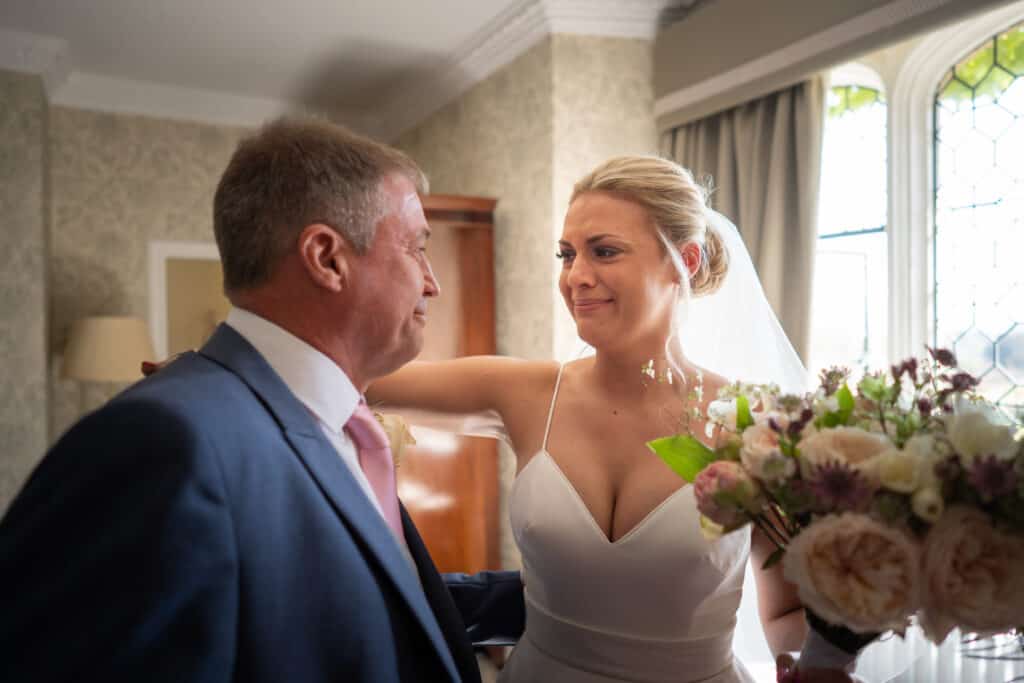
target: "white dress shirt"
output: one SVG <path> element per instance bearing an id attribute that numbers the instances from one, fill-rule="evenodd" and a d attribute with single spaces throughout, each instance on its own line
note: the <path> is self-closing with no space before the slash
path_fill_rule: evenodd
<path id="1" fill-rule="evenodd" d="M 259 352 L 292 392 L 316 419 L 324 435 L 338 453 L 368 499 L 383 519 L 383 512 L 370 484 L 359 463 L 357 449 L 344 428 L 362 397 L 347 376 L 336 363 L 319 351 L 274 323 L 243 309 L 232 307 L 225 322 L 242 336 Z M 405 542 L 392 534 L 407 560 L 415 567 Z"/>

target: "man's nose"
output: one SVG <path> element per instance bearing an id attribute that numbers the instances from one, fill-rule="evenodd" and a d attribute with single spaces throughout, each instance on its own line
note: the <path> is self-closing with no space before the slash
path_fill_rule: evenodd
<path id="1" fill-rule="evenodd" d="M 436 297 L 440 295 L 441 291 L 439 282 L 433 270 L 429 260 L 424 258 L 424 286 L 423 295 L 427 297 Z"/>

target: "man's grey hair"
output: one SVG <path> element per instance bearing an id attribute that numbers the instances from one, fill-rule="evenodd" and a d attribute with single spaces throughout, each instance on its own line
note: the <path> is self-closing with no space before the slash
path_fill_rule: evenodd
<path id="1" fill-rule="evenodd" d="M 274 120 L 240 142 L 220 180 L 214 198 L 214 231 L 223 266 L 225 293 L 256 287 L 268 281 L 284 255 L 294 248 L 303 227 L 320 222 L 335 228 L 358 253 L 365 253 L 374 238 L 376 225 L 384 210 L 380 184 L 385 176 L 396 171 L 406 176 L 422 195 L 428 191 L 427 179 L 419 167 L 403 152 L 355 133 L 329 121 L 308 117 L 286 117 Z"/>

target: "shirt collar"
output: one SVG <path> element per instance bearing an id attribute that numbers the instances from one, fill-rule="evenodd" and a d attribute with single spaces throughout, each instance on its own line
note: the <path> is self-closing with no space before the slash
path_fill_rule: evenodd
<path id="1" fill-rule="evenodd" d="M 322 422 L 335 433 L 340 433 L 362 398 L 343 370 L 332 360 L 310 345 L 274 323 L 244 309 L 232 307 L 225 322 L 238 332 L 259 352 L 297 398 Z"/>

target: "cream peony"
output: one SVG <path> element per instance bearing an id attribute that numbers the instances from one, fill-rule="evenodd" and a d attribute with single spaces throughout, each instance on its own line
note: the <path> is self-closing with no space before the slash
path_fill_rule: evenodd
<path id="1" fill-rule="evenodd" d="M 955 504 L 947 509 L 930 530 L 925 542 L 923 557 L 925 601 L 921 622 L 927 636 L 936 643 L 941 643 L 954 628 L 985 634 L 1001 632 L 1020 625 L 1021 617 L 1024 612 L 1024 539 L 995 530 L 988 515 L 975 508 Z"/>
<path id="2" fill-rule="evenodd" d="M 963 466 L 969 467 L 976 457 L 993 455 L 1002 460 L 1011 460 L 1015 457 L 1019 445 L 1014 439 L 1014 433 L 1011 428 L 998 422 L 986 412 L 977 408 L 971 408 L 949 417 L 946 422 L 948 439 L 954 448 Z"/>
<path id="3" fill-rule="evenodd" d="M 833 462 L 843 463 L 860 472 L 870 483 L 878 484 L 877 457 L 891 447 L 891 443 L 885 436 L 855 428 L 841 426 L 830 429 L 825 429 L 810 435 L 800 441 L 799 446 L 802 473 L 805 477 L 810 476 L 814 467 Z"/>
<path id="4" fill-rule="evenodd" d="M 416 444 L 416 440 L 412 435 L 406 422 L 401 416 L 392 414 L 373 413 L 387 435 L 395 466 L 397 467 L 408 446 Z"/>
<path id="5" fill-rule="evenodd" d="M 796 466 L 793 458 L 785 455 L 780 451 L 778 434 L 766 424 L 759 423 L 746 428 L 742 435 L 742 446 L 740 450 L 740 458 L 743 465 L 754 477 L 766 482 L 779 483 L 788 479 L 795 474 Z"/>
<path id="6" fill-rule="evenodd" d="M 877 459 L 877 469 L 881 485 L 885 488 L 900 493 L 912 493 L 918 488 L 924 463 L 920 459 L 897 448 L 892 447 L 879 455 Z"/>
<path id="7" fill-rule="evenodd" d="M 799 533 L 789 546 L 783 560 L 785 578 L 797 586 L 802 603 L 828 622 L 846 627 L 858 633 L 876 633 L 892 629 L 901 630 L 918 607 L 920 549 L 910 536 L 861 514 L 845 513 L 821 518 Z"/>

